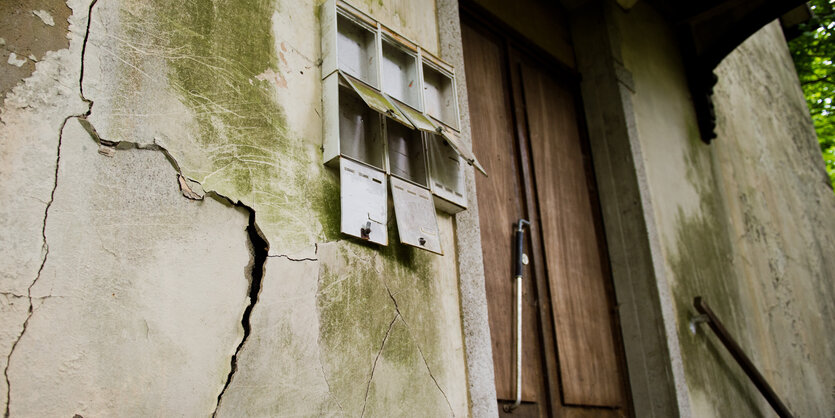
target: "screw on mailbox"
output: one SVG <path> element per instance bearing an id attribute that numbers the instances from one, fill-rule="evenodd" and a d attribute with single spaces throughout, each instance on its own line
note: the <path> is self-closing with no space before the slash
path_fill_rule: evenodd
<path id="1" fill-rule="evenodd" d="M 361 228 L 360 232 L 361 234 L 361 238 L 366 240 L 370 238 L 371 227 L 371 223 L 372 222 L 368 221 L 365 226 Z"/>

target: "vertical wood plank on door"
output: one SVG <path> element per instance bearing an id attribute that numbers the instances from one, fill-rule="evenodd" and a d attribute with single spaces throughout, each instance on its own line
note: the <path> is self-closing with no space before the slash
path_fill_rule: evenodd
<path id="1" fill-rule="evenodd" d="M 532 274 L 528 276 L 536 288 L 538 300 L 537 304 L 540 333 L 542 344 L 543 373 L 545 378 L 547 392 L 552 415 L 560 415 L 560 394 L 556 344 L 551 309 L 550 291 L 542 241 L 541 224 L 538 216 L 536 196 L 533 192 L 535 181 L 531 159 L 526 120 L 527 120 L 521 83 L 520 63 L 526 59 L 526 55 L 511 46 L 508 50 L 512 96 L 516 122 L 515 126 L 520 157 L 521 179 L 525 186 L 525 193 L 527 212 L 527 218 L 530 222 L 527 235 L 530 244 L 526 250 L 529 256 Z"/>
<path id="2" fill-rule="evenodd" d="M 608 278 L 602 265 L 601 246 L 596 231 L 594 214 L 583 155 L 573 92 L 539 69 L 531 66 L 522 65 L 522 80 L 540 213 L 541 227 L 551 294 L 553 317 L 556 333 L 563 402 L 567 405 L 622 407 L 624 402 L 608 297 L 605 284 Z"/>
<path id="3" fill-rule="evenodd" d="M 510 400 L 515 398 L 515 300 L 512 273 L 513 223 L 525 213 L 519 177 L 518 154 L 515 148 L 513 125 L 503 43 L 484 32 L 465 24 L 462 28 L 465 64 L 474 151 L 490 176 L 476 175 L 476 182 L 487 295 L 497 395 L 499 399 Z M 542 362 L 540 356 L 536 301 L 536 294 L 532 280 L 525 280 L 523 294 L 523 333 L 525 340 L 523 351 L 523 401 L 536 401 L 545 397 Z M 529 278 L 530 274 L 526 267 L 525 275 Z"/>

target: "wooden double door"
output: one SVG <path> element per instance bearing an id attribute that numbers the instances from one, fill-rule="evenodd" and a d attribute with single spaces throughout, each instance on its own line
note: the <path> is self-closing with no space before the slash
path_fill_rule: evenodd
<path id="1" fill-rule="evenodd" d="M 512 275 L 514 259 L 514 225 L 520 217 L 532 221 L 525 245 L 530 262 L 525 268 L 523 283 L 523 376 L 522 405 L 507 416 L 629 416 L 631 408 L 623 352 L 596 190 L 579 102 L 578 78 L 551 61 L 516 44 L 510 35 L 464 13 L 461 21 L 473 148 L 490 176 L 477 176 L 477 193 L 497 395 L 501 415 L 507 414 L 501 408 L 516 398 L 515 336 L 515 288 Z"/>

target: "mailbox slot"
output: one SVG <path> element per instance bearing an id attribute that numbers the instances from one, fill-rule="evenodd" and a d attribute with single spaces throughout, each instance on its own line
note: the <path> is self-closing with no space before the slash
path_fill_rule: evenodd
<path id="1" fill-rule="evenodd" d="M 384 171 L 384 146 L 382 138 L 381 115 L 369 108 L 363 100 L 356 93 L 346 86 L 339 86 L 339 138 L 341 154 Z"/>
<path id="2" fill-rule="evenodd" d="M 322 79 L 327 78 L 335 71 L 340 70 L 372 86 L 379 87 L 379 33 L 375 21 L 360 11 L 343 2 L 334 0 L 328 0 L 322 6 L 321 18 L 322 22 Z"/>
<path id="3" fill-rule="evenodd" d="M 383 92 L 400 101 L 417 109 L 421 109 L 419 84 L 418 59 L 417 55 L 397 45 L 387 37 L 382 37 L 382 88 Z"/>
<path id="4" fill-rule="evenodd" d="M 459 127 L 459 119 L 457 99 L 453 75 L 424 61 L 422 71 L 423 71 L 424 87 L 423 91 L 425 111 L 434 118 L 457 130 Z"/>
<path id="5" fill-rule="evenodd" d="M 342 13 L 337 13 L 338 65 L 341 70 L 373 86 L 379 85 L 377 71 L 378 67 L 377 58 L 377 37 L 376 30 L 364 25 Z"/>
<path id="6" fill-rule="evenodd" d="M 437 207 L 449 213 L 456 213 L 467 208 L 466 188 L 464 167 L 465 161 L 451 145 L 444 139 L 437 135 L 426 133 L 426 138 L 430 171 L 430 188 L 435 198 L 435 203 Z"/>
<path id="7" fill-rule="evenodd" d="M 397 124 L 389 123 L 386 130 L 389 150 L 388 154 L 389 158 L 389 168 L 391 175 L 420 185 L 428 188 L 426 163 L 426 159 L 422 136 L 420 131 Z"/>

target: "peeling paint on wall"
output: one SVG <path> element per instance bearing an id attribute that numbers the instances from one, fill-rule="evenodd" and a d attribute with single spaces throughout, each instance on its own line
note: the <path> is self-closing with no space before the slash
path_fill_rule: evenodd
<path id="1" fill-rule="evenodd" d="M 58 0 L 43 1 L 31 0 L 10 0 L 3 3 L 4 12 L 0 14 L 0 64 L 0 106 L 2 106 L 6 96 L 13 87 L 32 74 L 35 70 L 35 63 L 45 58 L 47 52 L 69 48 L 69 40 L 67 35 L 71 11 L 65 2 Z"/>

